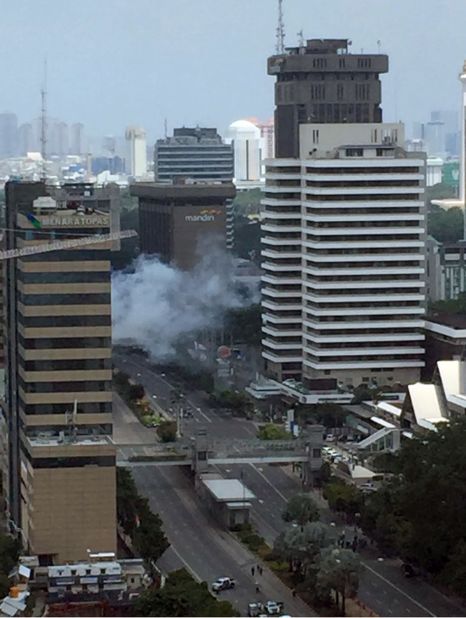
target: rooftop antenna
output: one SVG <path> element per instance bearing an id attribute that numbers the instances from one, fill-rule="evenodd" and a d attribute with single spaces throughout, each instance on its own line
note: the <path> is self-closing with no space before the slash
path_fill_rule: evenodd
<path id="1" fill-rule="evenodd" d="M 304 34 L 303 36 L 303 31 L 302 29 L 297 33 L 298 39 L 299 47 L 304 47 L 305 43 Z"/>
<path id="2" fill-rule="evenodd" d="M 45 58 L 44 63 L 44 74 L 43 83 L 41 87 L 41 135 L 40 139 L 41 147 L 42 169 L 42 176 L 41 180 L 45 183 L 47 178 L 46 162 L 47 130 L 47 61 Z"/>
<path id="3" fill-rule="evenodd" d="M 168 134 L 168 127 L 167 118 L 165 118 L 164 121 L 164 133 L 165 139 L 167 138 Z"/>
<path id="4" fill-rule="evenodd" d="M 276 55 L 283 54 L 285 50 L 285 46 L 284 42 L 285 34 L 283 16 L 283 0 L 278 0 L 278 23 L 276 31 Z"/>
<path id="5" fill-rule="evenodd" d="M 378 52 L 380 55 L 381 47 L 381 41 L 379 40 L 377 42 Z"/>

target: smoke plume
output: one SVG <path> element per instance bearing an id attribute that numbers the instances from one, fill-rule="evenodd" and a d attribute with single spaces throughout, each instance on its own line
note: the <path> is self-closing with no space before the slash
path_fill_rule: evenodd
<path id="1" fill-rule="evenodd" d="M 160 360 L 169 358 L 175 355 L 177 342 L 202 330 L 219 326 L 226 310 L 247 305 L 250 301 L 246 300 L 235 287 L 233 281 L 234 268 L 231 257 L 223 251 L 213 246 L 202 258 L 192 271 L 186 272 L 160 262 L 157 258 L 141 256 L 135 261 L 133 273 L 117 272 L 112 276 L 112 293 L 113 337 L 115 343 L 130 341 L 148 351 L 154 359 Z"/>

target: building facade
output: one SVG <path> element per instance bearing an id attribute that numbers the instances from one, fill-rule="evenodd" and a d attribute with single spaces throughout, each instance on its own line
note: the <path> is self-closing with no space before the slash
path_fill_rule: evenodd
<path id="1" fill-rule="evenodd" d="M 173 137 L 157 140 L 154 149 L 154 181 L 159 182 L 171 182 L 180 179 L 191 179 L 206 182 L 232 182 L 234 170 L 233 163 L 233 149 L 231 145 L 225 143 L 215 128 L 183 128 L 174 129 Z"/>
<path id="2" fill-rule="evenodd" d="M 97 243 L 87 246 L 28 255 L 5 261 L 5 334 L 7 363 L 5 410 L 8 426 L 8 452 L 9 466 L 8 505 L 9 517 L 21 531 L 30 552 L 38 555 L 43 565 L 83 559 L 88 548 L 100 551 L 116 551 L 116 488 L 115 449 L 112 440 L 111 298 L 110 275 L 110 252 L 112 243 Z M 21 248 L 47 242 L 107 232 L 114 227 L 111 214 L 118 208 L 119 192 L 115 185 L 96 190 L 92 185 L 72 185 L 52 189 L 41 183 L 9 182 L 6 186 L 6 249 Z"/>
<path id="3" fill-rule="evenodd" d="M 427 296 L 429 301 L 432 302 L 457 299 L 459 295 L 466 292 L 466 241 L 462 240 L 454 242 L 448 242 L 442 243 L 430 236 L 426 240 L 427 262 Z"/>
<path id="4" fill-rule="evenodd" d="M 374 123 L 382 122 L 380 74 L 388 72 L 388 56 L 381 54 L 353 54 L 348 52 L 351 42 L 346 39 L 310 39 L 303 46 L 287 49 L 285 54 L 275 55 L 268 59 L 268 74 L 276 76 L 275 91 L 275 157 L 299 157 L 299 124 L 306 123 Z"/>
<path id="5" fill-rule="evenodd" d="M 128 174 L 134 178 L 140 178 L 145 176 L 147 172 L 147 157 L 146 134 L 144 129 L 136 127 L 128 127 L 126 130 L 125 135 L 127 146 L 127 163 L 126 170 Z"/>
<path id="6" fill-rule="evenodd" d="M 216 238 L 227 248 L 231 248 L 233 241 L 232 201 L 237 193 L 232 183 L 211 184 L 205 183 L 177 184 L 136 183 L 130 186 L 131 194 L 138 197 L 139 205 L 140 239 L 141 252 L 147 254 L 156 254 L 164 263 L 172 263 L 183 269 L 190 270 L 198 261 L 202 254 L 201 243 Z"/>
<path id="7" fill-rule="evenodd" d="M 234 149 L 234 176 L 236 184 L 246 181 L 259 181 L 261 176 L 261 162 L 262 156 L 261 152 L 262 142 L 261 131 L 258 126 L 247 120 L 238 120 L 229 125 L 227 139 Z"/>
<path id="8" fill-rule="evenodd" d="M 424 199 L 425 157 L 416 153 L 407 153 L 399 146 L 405 142 L 402 124 L 369 124 L 300 124 L 300 158 L 279 158 L 268 163 L 263 208 L 262 235 L 265 276 L 263 280 L 263 353 L 268 374 L 280 380 L 298 378 L 304 381 L 327 376 L 346 386 L 375 382 L 380 384 L 417 381 L 423 362 L 423 317 L 425 298 L 425 203 Z"/>

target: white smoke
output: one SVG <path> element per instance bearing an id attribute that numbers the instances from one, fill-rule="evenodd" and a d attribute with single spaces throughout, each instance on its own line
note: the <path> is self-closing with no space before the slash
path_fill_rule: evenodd
<path id="1" fill-rule="evenodd" d="M 247 305 L 250 301 L 245 300 L 234 287 L 233 282 L 234 269 L 231 257 L 214 245 L 202 258 L 192 271 L 186 272 L 160 262 L 157 258 L 141 256 L 135 261 L 133 273 L 115 272 L 112 278 L 112 306 L 113 338 L 115 343 L 124 342 L 129 340 L 147 350 L 154 359 L 166 359 L 176 354 L 175 346 L 182 339 L 205 329 L 218 326 L 226 310 Z"/>

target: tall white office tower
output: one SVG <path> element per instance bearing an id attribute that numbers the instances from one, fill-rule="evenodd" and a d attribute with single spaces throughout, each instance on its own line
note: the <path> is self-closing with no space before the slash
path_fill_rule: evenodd
<path id="1" fill-rule="evenodd" d="M 404 151 L 404 128 L 402 124 L 375 123 L 341 124 L 299 124 L 299 157 L 277 158 L 267 165 L 265 196 L 263 206 L 262 237 L 265 275 L 263 279 L 263 353 L 268 374 L 279 380 L 298 379 L 335 378 L 342 385 L 355 387 L 362 383 L 405 384 L 417 381 L 424 362 L 423 314 L 425 310 L 425 155 Z"/>
<path id="2" fill-rule="evenodd" d="M 239 120 L 232 123 L 228 128 L 226 142 L 233 144 L 234 152 L 234 179 L 236 182 L 249 181 L 257 181 L 260 179 L 261 151 L 261 131 L 256 125 L 249 121 L 245 120 Z"/>
<path id="3" fill-rule="evenodd" d="M 126 170 L 129 175 L 135 178 L 140 178 L 146 175 L 147 171 L 147 157 L 146 134 L 144 129 L 131 126 L 132 127 L 127 127 L 125 135 L 127 144 L 127 161 Z"/>

